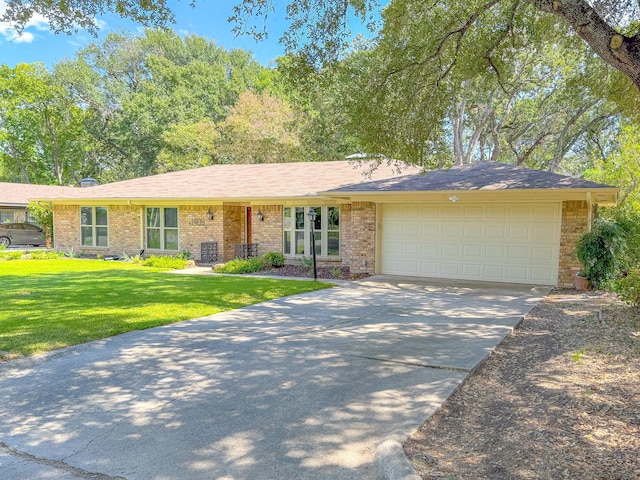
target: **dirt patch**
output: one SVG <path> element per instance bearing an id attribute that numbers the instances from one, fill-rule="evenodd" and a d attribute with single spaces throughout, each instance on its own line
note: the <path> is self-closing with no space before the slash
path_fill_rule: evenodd
<path id="1" fill-rule="evenodd" d="M 525 318 L 523 322 L 424 425 L 405 443 L 405 452 L 423 479 L 639 479 L 640 475 L 640 315 L 637 309 L 623 305 L 610 295 L 603 293 L 580 293 L 569 290 L 556 290 Z"/>

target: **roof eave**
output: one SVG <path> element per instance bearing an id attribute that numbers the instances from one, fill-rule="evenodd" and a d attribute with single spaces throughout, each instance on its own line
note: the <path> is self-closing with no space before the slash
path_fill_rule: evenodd
<path id="1" fill-rule="evenodd" d="M 617 202 L 618 187 L 598 187 L 598 188 L 514 189 L 490 190 L 452 190 L 408 191 L 331 191 L 319 192 L 323 195 L 344 201 L 369 201 L 374 203 L 416 201 L 431 201 L 436 202 L 451 201 L 451 197 L 455 197 L 455 201 L 472 201 L 501 202 L 506 200 L 513 201 L 531 201 L 534 196 L 536 202 L 571 200 L 586 200 L 590 193 L 592 203 L 603 206 L 614 206 Z"/>

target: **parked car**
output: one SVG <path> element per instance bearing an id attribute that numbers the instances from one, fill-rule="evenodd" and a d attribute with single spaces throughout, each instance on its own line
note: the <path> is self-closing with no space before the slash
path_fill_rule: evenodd
<path id="1" fill-rule="evenodd" d="M 8 246 L 12 244 L 29 245 L 45 245 L 46 243 L 45 234 L 42 228 L 36 225 L 29 223 L 4 223 L 0 225 L 0 245 Z"/>

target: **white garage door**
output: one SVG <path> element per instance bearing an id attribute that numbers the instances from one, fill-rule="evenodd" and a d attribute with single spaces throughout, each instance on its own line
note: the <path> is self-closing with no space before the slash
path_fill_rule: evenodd
<path id="1" fill-rule="evenodd" d="M 381 206 L 381 272 L 387 274 L 554 285 L 557 281 L 560 227 L 560 204 L 528 204 L 509 206 L 489 204 L 483 205 L 466 205 L 458 203 L 428 205 L 412 204 L 390 204 Z"/>

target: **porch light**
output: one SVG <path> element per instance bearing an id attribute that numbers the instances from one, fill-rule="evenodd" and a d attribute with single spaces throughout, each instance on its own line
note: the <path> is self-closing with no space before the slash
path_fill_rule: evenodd
<path id="1" fill-rule="evenodd" d="M 316 260 L 315 237 L 314 228 L 316 217 L 317 217 L 317 213 L 314 208 L 310 208 L 307 214 L 310 222 L 311 234 L 311 246 L 313 262 L 313 266 L 314 280 L 317 280 L 317 269 Z"/>
<path id="2" fill-rule="evenodd" d="M 209 208 L 206 213 L 206 216 L 209 221 L 213 221 L 214 217 L 214 215 L 211 209 Z"/>
<path id="3" fill-rule="evenodd" d="M 258 219 L 260 222 L 264 221 L 264 216 L 263 212 L 259 209 L 257 215 Z"/>
<path id="4" fill-rule="evenodd" d="M 453 195 L 449 197 L 449 199 L 450 201 L 455 203 L 456 202 L 459 200 L 459 197 L 455 195 Z"/>

